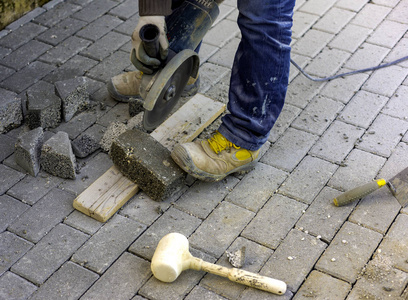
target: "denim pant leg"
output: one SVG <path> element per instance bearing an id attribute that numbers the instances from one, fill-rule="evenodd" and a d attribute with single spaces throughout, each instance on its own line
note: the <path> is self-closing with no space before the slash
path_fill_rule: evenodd
<path id="1" fill-rule="evenodd" d="M 295 0 L 238 0 L 238 7 L 239 11 L 238 24 L 242 34 L 242 38 L 236 53 L 231 75 L 228 107 L 229 113 L 223 117 L 219 131 L 229 140 L 238 146 L 251 150 L 257 150 L 266 142 L 270 132 L 283 107 L 287 89 L 290 63 L 290 50 L 292 19 Z"/>

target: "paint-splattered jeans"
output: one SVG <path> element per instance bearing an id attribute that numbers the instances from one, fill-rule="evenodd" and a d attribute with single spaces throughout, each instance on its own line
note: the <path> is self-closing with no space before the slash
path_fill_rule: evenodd
<path id="1" fill-rule="evenodd" d="M 290 63 L 290 50 L 292 19 L 295 0 L 238 0 L 238 7 L 239 11 L 238 24 L 242 34 L 242 38 L 236 53 L 231 76 L 228 107 L 230 113 L 223 117 L 219 131 L 229 140 L 238 146 L 251 150 L 257 150 L 266 142 L 270 132 L 283 107 L 287 89 Z"/>

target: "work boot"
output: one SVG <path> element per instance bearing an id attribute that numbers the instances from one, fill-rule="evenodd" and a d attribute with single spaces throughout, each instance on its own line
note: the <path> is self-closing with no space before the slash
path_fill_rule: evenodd
<path id="1" fill-rule="evenodd" d="M 230 174 L 237 172 L 248 171 L 254 168 L 259 154 L 259 150 L 253 151 L 247 150 L 239 147 L 226 139 L 222 134 L 217 131 L 210 139 L 206 140 L 176 145 L 171 155 L 174 161 L 185 171 L 194 177 L 206 181 L 217 181 L 221 180 Z"/>
<path id="2" fill-rule="evenodd" d="M 139 90 L 142 74 L 140 71 L 133 71 L 131 72 L 126 72 L 115 76 L 108 82 L 107 87 L 109 93 L 111 97 L 118 101 L 123 102 L 129 102 L 131 98 L 140 98 Z M 191 96 L 195 95 L 198 91 L 200 83 L 199 76 L 195 78 L 191 77 L 190 78 L 181 96 L 184 97 Z"/>

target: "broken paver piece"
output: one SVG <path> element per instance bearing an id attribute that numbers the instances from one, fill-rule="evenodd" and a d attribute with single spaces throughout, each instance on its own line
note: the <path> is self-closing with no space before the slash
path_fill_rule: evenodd
<path id="1" fill-rule="evenodd" d="M 58 96 L 60 96 L 62 100 L 62 112 L 64 121 L 67 122 L 72 119 L 75 114 L 84 110 L 89 107 L 90 107 L 91 103 L 89 94 L 88 89 L 89 79 L 84 76 L 57 82 L 55 84 L 55 90 Z"/>
<path id="2" fill-rule="evenodd" d="M 42 127 L 37 127 L 37 128 L 23 134 L 18 138 L 15 147 L 15 162 L 31 175 L 35 177 L 38 173 L 40 169 L 40 159 L 41 149 L 43 144 L 44 134 Z"/>
<path id="3" fill-rule="evenodd" d="M 41 163 L 41 167 L 47 172 L 51 174 L 62 178 L 75 179 L 76 175 L 75 171 L 76 165 L 76 161 L 71 145 L 68 134 L 64 132 L 60 131 L 43 144 L 40 161 Z"/>
<path id="4" fill-rule="evenodd" d="M 59 125 L 61 121 L 61 99 L 55 95 L 52 86 L 48 83 L 44 82 L 40 82 L 31 88 L 26 92 L 27 98 L 27 112 L 26 121 L 30 129 L 41 127 L 44 129 L 53 128 Z"/>
<path id="5" fill-rule="evenodd" d="M 16 93 L 4 89 L 0 89 L 0 133 L 4 133 L 20 125 L 23 119 L 23 116 L 21 104 L 21 98 L 18 97 Z"/>
<path id="6" fill-rule="evenodd" d="M 76 157 L 84 158 L 91 154 L 100 148 L 100 141 L 103 135 L 104 131 L 104 127 L 97 124 L 95 124 L 77 137 L 72 143 L 73 150 Z"/>
<path id="7" fill-rule="evenodd" d="M 148 134 L 135 129 L 129 130 L 119 136 L 112 144 L 110 155 L 113 161 L 118 167 L 124 175 L 139 185 L 139 186 L 148 196 L 157 201 L 162 201 L 178 192 L 183 186 L 183 179 L 185 175 L 181 169 L 174 163 L 170 156 L 170 151 Z"/>

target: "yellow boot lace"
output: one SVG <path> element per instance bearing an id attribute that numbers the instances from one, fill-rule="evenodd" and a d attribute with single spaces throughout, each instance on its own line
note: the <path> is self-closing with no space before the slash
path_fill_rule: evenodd
<path id="1" fill-rule="evenodd" d="M 212 150 L 217 154 L 226 149 L 229 150 L 233 147 L 233 148 L 238 149 L 240 149 L 240 147 L 227 140 L 222 134 L 217 131 L 211 138 L 207 140 Z"/>

